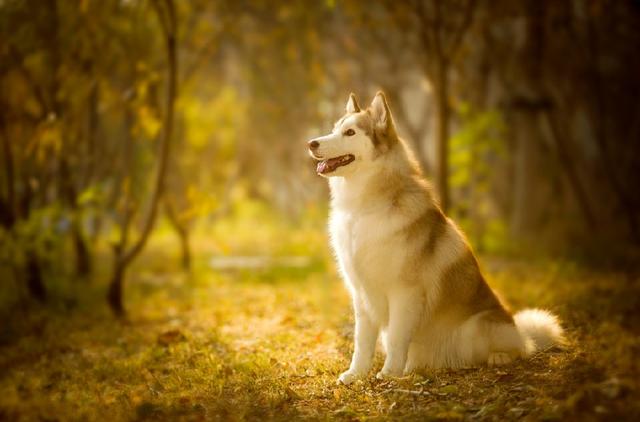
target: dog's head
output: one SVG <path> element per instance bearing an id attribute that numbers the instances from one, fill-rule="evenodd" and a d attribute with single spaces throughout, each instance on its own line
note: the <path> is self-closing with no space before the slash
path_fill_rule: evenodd
<path id="1" fill-rule="evenodd" d="M 357 102 L 354 94 L 350 94 L 346 107 L 346 114 L 338 120 L 330 134 L 308 141 L 309 154 L 318 161 L 316 172 L 323 177 L 340 176 L 347 176 L 364 167 L 369 166 L 392 147 L 398 141 L 393 120 L 384 94 L 380 91 L 376 95 L 367 110 L 361 110 Z"/>

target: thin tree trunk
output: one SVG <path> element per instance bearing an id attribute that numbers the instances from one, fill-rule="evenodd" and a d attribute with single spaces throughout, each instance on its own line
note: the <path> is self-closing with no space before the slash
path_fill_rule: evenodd
<path id="1" fill-rule="evenodd" d="M 542 217 L 546 214 L 544 206 L 546 200 L 545 185 L 540 183 L 539 176 L 543 163 L 543 146 L 541 142 L 545 134 L 541 133 L 541 126 L 552 108 L 552 104 L 546 96 L 535 99 L 515 97 L 510 104 L 513 111 L 513 122 L 512 127 L 517 128 L 513 135 L 515 146 L 513 157 L 513 204 L 510 223 L 511 233 L 514 237 L 521 237 L 526 238 L 535 235 Z M 548 120 L 552 144 L 556 142 L 557 152 L 565 172 L 583 210 L 589 215 L 584 216 L 590 225 L 595 226 L 595 219 L 590 211 L 585 191 L 581 187 L 579 179 L 565 142 L 563 138 L 559 138 L 562 134 L 552 120 Z"/>
<path id="2" fill-rule="evenodd" d="M 448 172 L 448 153 L 449 123 L 450 111 L 448 103 L 448 69 L 442 63 L 436 73 L 436 85 L 434 90 L 436 99 L 435 116 L 436 121 L 435 128 L 435 156 L 437 161 L 436 166 L 436 184 L 440 200 L 440 205 L 443 211 L 447 212 L 450 200 L 449 193 Z"/>
<path id="3" fill-rule="evenodd" d="M 100 95 L 98 82 L 94 80 L 91 84 L 91 88 L 87 102 L 88 112 L 87 118 L 86 141 L 86 151 L 84 177 L 86 185 L 90 184 L 95 174 L 96 162 L 96 152 L 100 113 L 99 115 L 98 108 Z"/>
<path id="4" fill-rule="evenodd" d="M 81 224 L 81 211 L 77 202 L 78 197 L 77 190 L 71 175 L 70 167 L 66 159 L 62 158 L 60 166 L 61 185 L 61 195 L 67 203 L 71 214 L 71 233 L 72 241 L 75 253 L 75 271 L 77 276 L 84 278 L 90 273 L 92 268 L 90 251 L 84 236 Z"/>
<path id="5" fill-rule="evenodd" d="M 112 277 L 110 281 L 107 297 L 108 304 L 116 316 L 121 317 L 125 317 L 125 310 L 123 302 L 123 283 L 127 265 L 122 262 L 117 254 L 114 260 L 114 267 Z"/>
<path id="6" fill-rule="evenodd" d="M 167 199 L 165 202 L 165 206 L 168 219 L 179 238 L 181 247 L 181 265 L 184 271 L 189 271 L 191 268 L 191 258 L 190 235 L 187 224 L 181 222 L 171 202 Z"/>
<path id="7" fill-rule="evenodd" d="M 80 226 L 79 216 L 75 215 L 73 216 L 72 235 L 75 253 L 75 271 L 77 276 L 84 278 L 90 274 L 92 269 L 91 256 L 90 252 Z"/>
<path id="8" fill-rule="evenodd" d="M 15 219 L 16 218 L 15 183 L 14 160 L 12 147 L 5 129 L 4 122 L 4 118 L 0 109 L 0 136 L 2 140 L 3 152 L 5 164 L 5 168 L 7 195 L 7 207 L 0 215 L 1 216 L 6 214 L 6 221 L 7 225 L 12 226 Z"/>
<path id="9" fill-rule="evenodd" d="M 42 272 L 39 260 L 35 251 L 29 249 L 26 253 L 26 262 L 25 267 L 26 285 L 31 297 L 41 302 L 45 302 L 47 297 L 46 289 L 42 277 Z"/>
<path id="10" fill-rule="evenodd" d="M 114 314 L 119 317 L 125 317 L 125 311 L 122 294 L 125 273 L 128 267 L 144 248 L 156 223 L 159 203 L 164 191 L 168 160 L 173 133 L 174 117 L 174 109 L 177 93 L 176 26 L 177 26 L 174 0 L 164 0 L 161 5 L 160 0 L 152 2 L 158 16 L 165 36 L 167 60 L 167 80 L 166 111 L 164 117 L 157 172 L 148 212 L 144 223 L 142 232 L 137 242 L 132 245 L 130 249 L 126 249 L 126 241 L 116 249 L 113 274 L 110 284 L 107 300 Z"/>
<path id="11" fill-rule="evenodd" d="M 516 110 L 514 118 L 515 122 L 514 127 L 518 128 L 515 139 L 514 164 L 512 206 L 510 222 L 510 232 L 516 238 L 525 238 L 530 236 L 538 218 L 540 207 L 538 200 L 535 175 L 539 167 L 539 154 L 536 136 L 538 136 L 537 129 L 538 123 L 536 111 L 524 110 Z"/>
<path id="12" fill-rule="evenodd" d="M 186 229 L 180 238 L 181 244 L 181 262 L 183 270 L 190 271 L 192 267 L 192 263 L 190 241 L 190 234 Z"/>
<path id="13" fill-rule="evenodd" d="M 477 163 L 480 159 L 480 155 L 478 150 L 478 146 L 475 142 L 470 145 L 470 153 L 471 153 L 469 169 L 468 169 L 470 176 L 469 188 L 470 192 L 469 207 L 469 215 L 472 225 L 471 237 L 473 241 L 474 248 L 480 253 L 484 251 L 484 243 L 483 245 L 485 226 L 485 222 L 481 212 L 482 207 L 480 205 L 482 200 L 479 190 L 480 180 L 480 176 Z"/>
<path id="14" fill-rule="evenodd" d="M 555 142 L 556 148 L 562 169 L 565 171 L 568 180 L 576 197 L 585 220 L 590 229 L 597 229 L 597 222 L 588 200 L 586 192 L 579 178 L 572 159 L 566 145 L 565 136 L 561 131 L 558 125 L 549 111 L 547 109 L 544 113 L 550 128 L 552 137 Z"/>

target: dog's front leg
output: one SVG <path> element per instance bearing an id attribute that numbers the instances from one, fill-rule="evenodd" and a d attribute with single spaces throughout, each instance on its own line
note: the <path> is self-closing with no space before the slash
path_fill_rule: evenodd
<path id="1" fill-rule="evenodd" d="M 373 322 L 373 321 L 358 298 L 354 296 L 355 328 L 355 332 L 354 351 L 349 370 L 342 373 L 339 377 L 338 382 L 347 385 L 358 379 L 363 378 L 370 370 L 372 366 L 379 329 L 378 325 Z"/>
<path id="2" fill-rule="evenodd" d="M 405 289 L 395 292 L 389 298 L 389 318 L 386 339 L 386 347 L 387 355 L 382 370 L 375 376 L 379 379 L 402 376 L 407 359 L 409 347 L 410 343 L 419 323 L 422 309 L 421 297 L 420 292 L 413 289 Z"/>

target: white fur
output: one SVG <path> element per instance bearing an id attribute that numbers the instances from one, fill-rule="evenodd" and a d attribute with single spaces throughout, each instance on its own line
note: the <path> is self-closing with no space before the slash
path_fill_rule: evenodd
<path id="1" fill-rule="evenodd" d="M 339 167 L 328 175 L 332 177 L 337 176 L 347 176 L 355 173 L 363 162 L 371 160 L 374 153 L 374 149 L 368 136 L 356 125 L 354 116 L 349 116 L 340 125 L 336 125 L 331 133 L 325 136 L 320 137 L 313 139 L 319 143 L 319 147 L 310 154 L 313 158 L 320 159 L 324 159 L 336 157 L 347 154 L 353 154 L 355 157 L 355 161 L 348 165 L 343 167 Z M 344 135 L 344 132 L 352 128 L 355 132 L 355 135 L 349 136 Z"/>
<path id="2" fill-rule="evenodd" d="M 518 329 L 525 340 L 527 354 L 546 349 L 555 344 L 560 344 L 564 343 L 564 335 L 563 330 L 556 316 L 545 310 L 537 309 L 527 309 L 514 314 L 514 320 Z"/>

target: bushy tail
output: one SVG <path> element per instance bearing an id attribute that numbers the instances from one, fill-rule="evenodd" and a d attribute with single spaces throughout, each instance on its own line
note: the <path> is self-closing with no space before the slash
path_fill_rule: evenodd
<path id="1" fill-rule="evenodd" d="M 518 329 L 525 341 L 527 356 L 537 351 L 543 350 L 555 345 L 561 345 L 565 342 L 564 331 L 557 317 L 546 310 L 536 309 L 527 309 L 514 314 L 514 320 Z"/>

